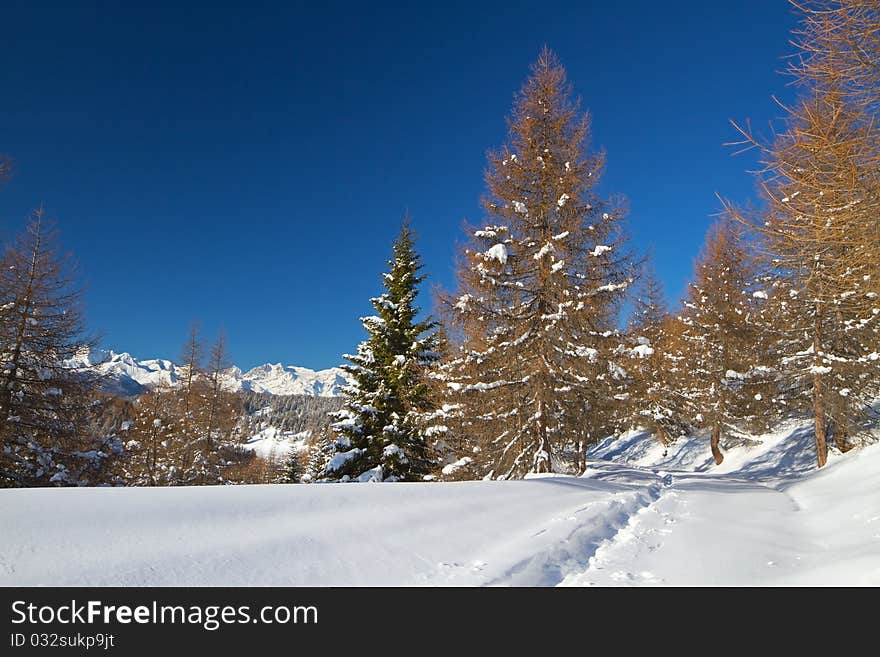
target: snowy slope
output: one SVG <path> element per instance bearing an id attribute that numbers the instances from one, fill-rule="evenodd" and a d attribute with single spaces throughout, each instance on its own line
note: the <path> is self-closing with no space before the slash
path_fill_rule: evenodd
<path id="1" fill-rule="evenodd" d="M 880 584 L 880 444 L 837 456 L 820 472 L 805 468 L 811 453 L 801 445 L 806 430 L 787 426 L 756 447 L 730 449 L 723 467 L 708 465 L 708 444 L 694 440 L 655 454 L 651 438 L 633 436 L 595 448 L 585 477 L 541 477 L 509 482 L 290 485 L 148 489 L 54 489 L 0 490 L 0 541 L 0 585 L 479 585 Z M 601 458 L 615 454 L 620 462 Z"/>
<path id="2" fill-rule="evenodd" d="M 696 473 L 655 471 L 667 484 L 657 499 L 630 518 L 625 527 L 596 550 L 584 571 L 570 574 L 559 584 L 570 586 L 605 585 L 880 585 L 880 444 L 839 456 L 826 469 L 793 475 L 784 468 L 775 476 L 767 469 L 768 453 L 785 454 L 778 444 L 730 475 L 720 467 Z M 594 478 L 616 477 L 617 464 L 596 463 L 592 472 Z"/>
<path id="3" fill-rule="evenodd" d="M 729 450 L 725 449 L 722 440 L 722 451 L 726 453 L 723 463 L 717 467 L 708 448 L 708 440 L 704 434 L 679 438 L 666 448 L 643 432 L 633 431 L 625 433 L 617 440 L 610 438 L 602 441 L 587 451 L 587 459 L 591 461 L 610 461 L 640 467 L 718 473 L 736 473 L 742 476 L 771 478 L 813 471 L 815 467 L 814 437 L 810 426 L 797 422 L 789 422 L 779 427 L 775 432 L 749 437 L 753 445 L 743 445 Z M 837 454 L 833 448 L 829 453 L 829 459 L 833 460 Z"/>
<path id="4" fill-rule="evenodd" d="M 230 390 L 237 391 L 241 390 L 278 395 L 292 395 L 335 396 L 341 394 L 341 389 L 346 383 L 346 374 L 339 367 L 318 371 L 296 366 L 283 366 L 279 364 L 260 366 L 243 373 L 238 367 L 232 367 L 225 371 L 225 386 Z M 181 378 L 181 367 L 169 360 L 156 359 L 140 360 L 127 353 L 117 353 L 107 350 L 90 350 L 82 353 L 70 361 L 72 366 L 90 368 L 105 378 L 105 389 L 116 394 L 134 395 L 159 386 L 175 386 Z"/>
<path id="5" fill-rule="evenodd" d="M 283 366 L 279 363 L 259 366 L 243 374 L 236 368 L 230 374 L 237 388 L 254 392 L 278 395 L 290 395 L 335 396 L 341 394 L 341 388 L 347 384 L 345 372 L 339 368 L 332 368 L 318 371 L 296 366 Z"/>
<path id="6" fill-rule="evenodd" d="M 273 426 L 268 426 L 248 438 L 244 444 L 248 448 L 255 452 L 259 457 L 269 460 L 282 460 L 292 451 L 300 452 L 306 449 L 306 442 L 310 436 L 308 431 L 297 433 L 290 431 L 283 431 Z"/>
<path id="7" fill-rule="evenodd" d="M 155 387 L 176 385 L 179 380 L 179 367 L 170 361 L 161 359 L 138 360 L 127 353 L 118 354 L 112 351 L 102 350 L 88 350 L 69 361 L 72 366 L 91 369 L 104 378 L 104 388 L 118 394 L 133 395 Z"/>

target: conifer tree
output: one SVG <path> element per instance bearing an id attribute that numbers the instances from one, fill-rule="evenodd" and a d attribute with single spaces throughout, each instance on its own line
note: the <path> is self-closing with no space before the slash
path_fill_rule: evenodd
<path id="1" fill-rule="evenodd" d="M 204 346 L 198 321 L 194 321 L 191 325 L 190 331 L 181 351 L 181 363 L 182 377 L 171 398 L 177 407 L 173 410 L 172 443 L 172 450 L 175 455 L 175 483 L 181 485 L 196 483 L 205 469 L 203 446 L 204 436 L 199 416 L 204 410 L 207 392 L 203 377 Z"/>
<path id="2" fill-rule="evenodd" d="M 383 275 L 384 294 L 370 300 L 378 314 L 361 319 L 369 338 L 359 345 L 357 354 L 345 356 L 351 362 L 343 367 L 352 376 L 353 384 L 345 389 L 346 405 L 336 416 L 333 427 L 338 436 L 337 453 L 327 466 L 326 477 L 334 479 L 405 480 L 419 479 L 432 467 L 432 459 L 421 424 L 420 416 L 432 408 L 426 372 L 437 358 L 438 339 L 435 322 L 431 319 L 417 320 L 419 309 L 415 304 L 419 285 L 423 280 L 420 259 L 414 248 L 414 236 L 406 219 L 393 246 L 389 272 Z"/>
<path id="3" fill-rule="evenodd" d="M 727 217 L 710 228 L 702 255 L 696 264 L 694 281 L 689 285 L 682 315 L 682 356 L 688 375 L 680 377 L 678 389 L 683 409 L 692 424 L 709 429 L 712 455 L 719 465 L 722 461 L 721 441 L 727 432 L 759 428 L 769 421 L 775 375 L 761 319 L 767 292 L 757 287 L 755 266 L 738 229 Z"/>
<path id="4" fill-rule="evenodd" d="M 287 456 L 284 462 L 284 467 L 280 477 L 279 483 L 286 483 L 297 484 L 307 480 L 307 463 L 304 462 L 302 454 L 298 451 L 292 450 Z"/>
<path id="5" fill-rule="evenodd" d="M 779 312 L 776 350 L 788 381 L 785 402 L 792 408 L 810 409 L 813 419 L 818 467 L 826 464 L 828 439 L 832 434 L 840 449 L 848 449 L 848 439 L 878 392 L 877 355 L 880 337 L 880 222 L 880 143 L 876 118 L 880 104 L 876 83 L 880 58 L 877 3 L 860 0 L 830 0 L 796 5 L 803 15 L 797 43 L 801 56 L 792 60 L 791 70 L 802 94 L 798 101 L 785 109 L 784 128 L 771 142 L 755 137 L 748 128 L 739 128 L 747 144 L 759 147 L 764 168 L 758 176 L 765 211 L 753 217 L 739 216 L 750 224 L 762 242 Z"/>
<path id="6" fill-rule="evenodd" d="M 470 240 L 461 255 L 456 295 L 444 298 L 455 349 L 437 376 L 445 383 L 449 421 L 457 423 L 453 431 L 469 440 L 477 451 L 485 476 L 496 478 L 520 477 L 527 473 L 576 469 L 586 444 L 614 430 L 611 409 L 619 403 L 619 384 L 626 372 L 613 360 L 620 341 L 615 329 L 618 306 L 632 277 L 622 230 L 623 211 L 598 197 L 596 189 L 604 164 L 604 154 L 587 152 L 591 121 L 572 98 L 564 69 L 550 49 L 543 49 L 515 103 L 507 143 L 497 152 L 490 153 L 483 206 L 486 218 L 483 226 L 468 230 Z"/>
<path id="7" fill-rule="evenodd" d="M 633 428 L 646 429 L 656 437 L 665 448 L 685 427 L 676 398 L 676 387 L 682 375 L 684 365 L 679 355 L 678 335 L 675 329 L 675 322 L 668 309 L 662 287 L 652 267 L 645 267 L 638 292 L 633 299 L 633 310 L 627 329 L 627 348 L 629 360 L 625 367 L 629 376 L 626 411 L 627 419 Z"/>
<path id="8" fill-rule="evenodd" d="M 314 482 L 323 478 L 327 466 L 335 452 L 334 441 L 329 430 L 323 429 L 316 435 L 312 435 L 309 445 L 307 460 L 303 479 L 309 482 Z"/>
<path id="9" fill-rule="evenodd" d="M 199 322 L 192 322 L 190 333 L 182 351 L 182 366 L 184 373 L 183 380 L 181 384 L 182 400 L 184 407 L 183 420 L 185 431 L 190 421 L 193 402 L 193 386 L 202 370 L 202 362 L 204 358 L 204 348 L 200 334 Z"/>
<path id="10" fill-rule="evenodd" d="M 662 284 L 659 280 L 653 267 L 645 262 L 637 291 L 632 300 L 633 308 L 628 327 L 630 333 L 636 333 L 647 338 L 657 338 L 661 331 L 664 323 L 670 315 Z"/>
<path id="11" fill-rule="evenodd" d="M 225 471 L 231 468 L 233 476 L 250 458 L 237 442 L 240 420 L 243 413 L 243 402 L 239 395 L 224 389 L 224 374 L 228 367 L 225 335 L 220 334 L 211 349 L 207 368 L 200 365 L 200 341 L 197 330 L 192 329 L 186 343 L 183 356 L 190 361 L 182 367 L 182 376 L 175 386 L 156 388 L 138 397 L 132 424 L 127 431 L 129 456 L 127 464 L 129 476 L 140 485 L 205 485 L 226 483 Z"/>
<path id="12" fill-rule="evenodd" d="M 4 253 L 0 273 L 0 459 L 0 485 L 11 486 L 96 484 L 102 481 L 107 462 L 121 453 L 121 444 L 113 435 L 104 437 L 92 433 L 93 421 L 89 411 L 96 382 L 89 374 L 73 365 L 74 357 L 89 344 L 84 337 L 78 290 L 72 285 L 70 260 L 58 254 L 55 233 L 47 227 L 42 208 L 34 212 L 23 236 Z"/>
<path id="13" fill-rule="evenodd" d="M 174 425 L 175 393 L 167 389 L 157 388 L 141 395 L 135 401 L 135 409 L 127 429 L 125 478 L 129 485 L 140 486 L 159 486 L 178 484 L 176 458 L 174 452 Z"/>
<path id="14" fill-rule="evenodd" d="M 218 336 L 210 351 L 207 369 L 207 399 L 202 413 L 204 434 L 202 451 L 204 455 L 201 477 L 203 483 L 216 483 L 222 481 L 221 469 L 224 450 L 228 443 L 231 417 L 230 410 L 234 405 L 231 393 L 223 389 L 223 374 L 229 367 L 229 359 L 225 334 L 221 332 Z"/>
<path id="15" fill-rule="evenodd" d="M 208 406 L 206 432 L 208 442 L 207 447 L 210 452 L 213 447 L 211 440 L 218 421 L 223 402 L 223 374 L 229 367 L 229 358 L 227 350 L 225 334 L 220 333 L 211 349 L 208 368 L 208 376 L 210 387 L 210 396 Z"/>

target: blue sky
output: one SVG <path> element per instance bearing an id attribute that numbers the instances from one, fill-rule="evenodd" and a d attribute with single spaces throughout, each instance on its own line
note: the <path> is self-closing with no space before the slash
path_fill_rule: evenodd
<path id="1" fill-rule="evenodd" d="M 0 234 L 5 240 L 21 227 L 30 209 L 43 202 L 80 266 L 89 328 L 102 335 L 103 346 L 145 357 L 178 357 L 191 320 L 199 319 L 209 339 L 223 326 L 235 361 L 245 368 L 268 361 L 322 368 L 334 365 L 364 337 L 357 317 L 370 313 L 369 298 L 379 292 L 380 276 L 403 214 L 410 211 L 430 282 L 449 287 L 463 220 L 479 221 L 486 151 L 503 143 L 513 96 L 545 42 L 559 54 L 577 93 L 593 115 L 594 145 L 607 149 L 608 167 L 602 190 L 626 195 L 630 208 L 629 230 L 637 250 L 653 249 L 656 268 L 672 301 L 681 295 L 708 226 L 719 207 L 716 192 L 743 203 L 753 195 L 750 155 L 732 157 L 730 119 L 750 119 L 759 129 L 780 114 L 770 95 L 791 96 L 782 70 L 795 17 L 784 0 L 479 3 L 137 3 L 41 2 L 5 1 L 0 18 L 0 150 L 17 160 L 16 176 L 0 190 Z"/>

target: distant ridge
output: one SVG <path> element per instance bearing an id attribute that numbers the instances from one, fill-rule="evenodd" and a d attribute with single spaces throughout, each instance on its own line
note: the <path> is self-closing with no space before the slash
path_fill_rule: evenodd
<path id="1" fill-rule="evenodd" d="M 274 395 L 304 395 L 326 397 L 333 397 L 341 394 L 341 388 L 347 384 L 347 374 L 338 367 L 318 371 L 296 366 L 285 366 L 279 363 L 258 366 L 246 372 L 235 366 L 224 371 L 224 388 L 234 391 L 249 391 Z M 122 395 L 136 395 L 157 387 L 172 387 L 177 385 L 182 375 L 183 367 L 169 360 L 159 359 L 138 359 L 127 353 L 117 353 L 112 350 L 86 350 L 69 361 L 74 366 L 92 369 L 104 377 L 106 391 Z"/>

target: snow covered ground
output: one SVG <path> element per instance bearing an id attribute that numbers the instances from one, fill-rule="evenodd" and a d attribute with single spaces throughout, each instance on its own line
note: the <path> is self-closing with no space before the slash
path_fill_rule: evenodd
<path id="1" fill-rule="evenodd" d="M 306 447 L 306 442 L 310 435 L 308 431 L 301 432 L 283 431 L 273 426 L 268 426 L 247 439 L 245 446 L 253 451 L 260 457 L 267 460 L 284 460 L 291 451 L 302 452 Z"/>
<path id="2" fill-rule="evenodd" d="M 808 430 L 792 425 L 762 439 L 761 446 L 730 449 L 722 467 L 713 466 L 705 440 L 685 439 L 666 450 L 645 435 L 633 434 L 594 447 L 585 477 L 540 477 L 511 482 L 243 486 L 202 488 L 0 490 L 0 585 L 699 585 L 880 585 L 880 444 L 834 457 L 823 471 L 814 471 Z"/>

